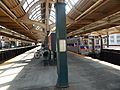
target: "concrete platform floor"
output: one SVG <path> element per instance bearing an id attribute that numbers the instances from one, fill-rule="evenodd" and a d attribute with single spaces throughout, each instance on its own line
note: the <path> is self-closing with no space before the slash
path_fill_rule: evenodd
<path id="1" fill-rule="evenodd" d="M 120 66 L 115 66 L 115 68 L 112 67 L 115 65 L 108 64 L 98 60 L 93 60 L 89 58 L 90 57 L 85 57 L 68 52 L 68 59 L 69 77 L 69 88 L 59 89 L 55 87 L 57 80 L 57 71 L 56 66 L 43 66 L 43 64 L 41 62 L 42 58 L 38 59 L 36 59 L 34 58 L 34 54 L 37 49 L 39 49 L 39 47 L 36 48 L 31 50 L 25 53 L 15 57 L 16 58 L 11 59 L 4 63 L 0 65 L 0 90 L 120 90 Z M 88 58 L 90 59 L 86 59 L 86 58 Z"/>

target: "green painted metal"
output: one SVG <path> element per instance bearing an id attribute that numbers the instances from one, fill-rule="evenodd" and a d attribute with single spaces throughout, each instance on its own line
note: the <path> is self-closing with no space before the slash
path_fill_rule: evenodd
<path id="1" fill-rule="evenodd" d="M 63 3 L 58 3 L 58 1 L 55 5 L 56 13 L 56 38 L 57 46 L 56 44 L 57 48 L 56 47 L 57 51 L 57 70 L 58 76 L 57 85 L 56 86 L 61 88 L 66 87 L 68 87 L 68 72 L 67 59 L 67 55 L 66 51 L 61 52 L 60 50 L 60 46 L 61 46 L 59 42 L 61 41 L 59 40 L 65 40 L 66 42 L 66 21 L 65 6 L 67 4 Z"/>
<path id="2" fill-rule="evenodd" d="M 46 36 L 44 42 L 45 48 L 48 49 L 48 36 Z"/>
<path id="3" fill-rule="evenodd" d="M 51 50 L 55 52 L 56 50 L 56 33 L 51 33 Z"/>

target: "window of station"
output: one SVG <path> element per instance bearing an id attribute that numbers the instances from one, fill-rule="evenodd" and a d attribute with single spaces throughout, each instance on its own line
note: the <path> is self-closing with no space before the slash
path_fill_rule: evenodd
<path id="1" fill-rule="evenodd" d="M 89 40 L 89 44 L 92 44 L 92 40 L 90 38 Z"/>
<path id="2" fill-rule="evenodd" d="M 96 39 L 96 44 L 99 44 L 99 39 Z"/>
<path id="3" fill-rule="evenodd" d="M 117 40 L 118 43 L 120 43 L 120 40 Z"/>
<path id="4" fill-rule="evenodd" d="M 114 36 L 110 36 L 110 42 L 113 43 L 114 43 Z"/>
<path id="5" fill-rule="evenodd" d="M 120 35 L 118 36 L 117 37 L 117 43 L 120 43 Z"/>
<path id="6" fill-rule="evenodd" d="M 104 45 L 105 44 L 107 43 L 107 39 L 105 37 L 103 40 Z"/>
<path id="7" fill-rule="evenodd" d="M 120 39 L 120 36 L 117 36 L 117 39 Z"/>
<path id="8" fill-rule="evenodd" d="M 84 44 L 87 45 L 88 44 L 88 40 L 84 40 Z"/>

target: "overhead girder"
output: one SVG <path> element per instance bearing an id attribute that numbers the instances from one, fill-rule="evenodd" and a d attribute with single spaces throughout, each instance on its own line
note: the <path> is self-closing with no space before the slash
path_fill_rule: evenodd
<path id="1" fill-rule="evenodd" d="M 92 11 L 96 10 L 96 8 L 97 8 L 103 4 L 108 2 L 110 0 L 97 0 L 94 4 L 85 11 L 78 16 L 75 20 L 77 20 L 87 14 L 92 13 Z"/>
<path id="2" fill-rule="evenodd" d="M 33 33 L 35 35 L 39 35 L 40 37 L 44 36 L 43 37 L 47 35 L 47 34 L 42 31 L 38 30 L 36 30 L 33 28 L 31 29 L 30 29 Z"/>
<path id="3" fill-rule="evenodd" d="M 56 2 L 66 3 L 65 2 L 65 0 L 56 0 Z"/>
<path id="4" fill-rule="evenodd" d="M 120 25 L 119 27 L 115 27 L 115 30 L 116 28 L 119 32 L 120 30 Z"/>
<path id="5" fill-rule="evenodd" d="M 33 34 L 29 31 L 26 31 L 29 30 L 27 26 L 22 23 L 17 22 L 17 18 L 18 20 L 17 16 L 15 16 L 13 12 L 1 1 L 0 2 L 0 6 L 3 8 L 0 8 L 0 11 L 4 13 L 7 17 L 9 17 L 10 20 L 13 20 L 11 21 L 16 23 L 16 26 L 17 24 L 20 28 L 21 26 L 21 30 L 22 29 L 26 30 L 24 32 L 27 32 L 32 35 Z M 37 39 L 33 36 L 26 35 L 30 37 L 29 38 L 33 39 L 33 40 Z M 23 32 L 21 33 L 24 34 Z M 3 9 L 4 9 L 4 10 L 3 11 Z M 8 26 L 8 28 L 9 28 L 9 27 Z M 14 26 L 14 28 L 15 28 L 15 27 Z M 21 32 L 21 31 L 20 30 L 20 32 Z"/>
<path id="6" fill-rule="evenodd" d="M 30 28 L 27 27 L 27 25 L 31 24 L 32 25 L 32 24 L 35 24 L 39 26 L 42 26 L 42 28 L 44 28 L 45 29 L 46 28 L 46 25 L 42 23 L 33 20 L 29 20 L 27 15 L 26 15 L 26 19 L 25 18 L 23 19 L 24 16 L 25 16 L 25 15 L 23 16 L 23 14 L 21 18 L 18 18 L 11 12 L 11 10 L 13 11 L 15 11 L 15 13 L 17 8 L 16 7 L 18 7 L 20 5 L 22 6 L 25 3 L 26 0 L 24 0 L 22 2 L 20 2 L 20 4 L 18 3 L 18 5 L 16 7 L 13 8 L 11 8 L 11 10 L 8 9 L 7 11 L 10 11 L 10 13 L 12 17 L 12 20 L 14 18 L 15 22 L 21 25 L 26 29 L 27 29 L 28 31 L 32 33 L 31 31 L 29 31 Z M 36 5 L 41 3 L 42 4 L 42 3 L 45 3 L 45 0 L 42 0 L 35 3 L 34 5 L 33 5 L 29 8 L 29 10 L 28 10 L 28 14 L 33 13 L 31 12 L 34 9 L 34 7 L 36 7 Z M 49 3 L 54 3 L 54 1 L 51 0 L 49 0 L 50 2 Z M 49 7 L 46 8 L 49 10 Z M 43 8 L 41 9 L 42 10 Z M 13 25 L 13 26 L 15 26 Z M 19 13 L 19 12 L 18 13 Z M 47 14 L 46 14 L 47 15 Z M 48 17 L 49 18 L 49 17 Z M 43 20 L 43 19 L 42 19 Z M 44 20 L 45 20 L 45 19 Z M 49 19 L 48 19 L 49 20 Z M 17 28 L 17 27 L 16 27 Z M 22 32 L 22 31 L 21 32 Z"/>
<path id="7" fill-rule="evenodd" d="M 34 24 L 36 24 L 44 28 L 46 28 L 44 23 L 33 20 L 30 20 L 27 15 L 28 14 L 25 15 L 17 20 L 19 22 L 25 23 L 33 25 Z"/>
<path id="8" fill-rule="evenodd" d="M 73 32 L 68 34 L 68 36 L 74 35 L 87 32 L 95 31 L 103 29 L 112 27 L 120 25 L 120 11 L 107 17 L 101 20 L 95 22 L 91 24 L 85 26 L 77 30 L 73 31 Z"/>
<path id="9" fill-rule="evenodd" d="M 66 24 L 70 24 L 74 22 L 74 20 L 68 15 L 66 15 Z M 50 16 L 52 16 L 55 20 L 55 17 L 50 14 Z M 54 10 L 50 10 L 53 11 L 55 14 L 55 11 Z"/>
<path id="10" fill-rule="evenodd" d="M 104 29 L 99 31 L 95 31 L 91 33 L 98 33 L 98 35 L 107 35 L 107 32 L 109 34 L 113 34 L 120 33 L 120 29 L 119 31 L 116 27 L 111 27 L 113 28 Z M 119 28 L 120 28 L 120 26 L 116 26 Z"/>
<path id="11" fill-rule="evenodd" d="M 67 15 L 66 18 L 66 24 L 70 24 L 74 22 L 74 21 L 71 17 Z"/>
<path id="12" fill-rule="evenodd" d="M 33 25 L 34 24 L 38 25 L 39 26 L 40 26 L 45 29 L 46 28 L 45 24 L 42 23 L 34 20 L 27 19 L 25 20 L 19 20 L 19 22 L 20 22 Z"/>
<path id="13" fill-rule="evenodd" d="M 11 30 L 0 28 L 0 34 L 14 38 L 27 41 L 35 41 L 27 38 L 28 39 L 24 39 L 27 37 L 21 37 L 21 34 L 13 32 Z"/>
<path id="14" fill-rule="evenodd" d="M 72 3 L 71 0 L 68 0 L 72 7 L 72 9 L 74 9 L 76 13 L 81 14 L 82 12 L 77 9 Z"/>
<path id="15" fill-rule="evenodd" d="M 100 6 L 104 4 L 110 0 L 98 0 L 94 1 L 95 3 L 86 10 L 80 14 L 78 14 L 80 15 L 75 18 L 73 23 L 72 24 L 76 22 L 79 20 L 80 20 L 87 15 L 91 13 L 95 10 Z M 69 27 L 71 24 L 70 24 L 66 27 Z M 74 9 L 74 8 L 73 7 L 73 9 Z"/>
<path id="16" fill-rule="evenodd" d="M 67 16 L 66 17 L 66 24 L 70 24 L 74 22 L 72 19 Z M 54 23 L 50 25 L 50 29 L 53 29 L 51 28 L 55 27 L 55 23 L 53 22 Z M 51 21 L 52 21 L 52 20 L 51 19 Z"/>
<path id="17" fill-rule="evenodd" d="M 104 18 L 114 13 L 115 13 L 120 10 L 120 6 L 119 8 L 120 4 L 120 1 L 118 0 L 103 0 L 104 2 L 99 5 L 97 5 L 99 6 L 89 11 L 88 9 L 88 13 L 87 13 L 79 18 L 75 24 L 75 22 L 72 24 L 68 25 L 67 29 L 69 32 L 73 30 L 70 29 L 76 24 L 79 22 L 80 23 L 80 27 L 81 27 L 83 32 L 88 32 L 84 30 L 87 28 L 84 29 L 84 28 L 87 24 L 89 27 L 89 24 L 92 24 L 92 23 L 102 19 L 103 18 Z M 115 26 L 120 25 L 120 23 L 118 22 L 114 22 L 113 24 L 113 22 L 110 24 L 111 23 L 107 24 L 106 24 L 102 26 L 98 26 L 98 27 L 102 27 L 98 29 L 100 30 L 101 29 Z M 84 22 L 86 24 L 83 24 L 83 21 L 85 19 L 87 18 L 89 19 L 93 19 L 93 21 L 87 20 L 84 21 L 91 21 L 87 23 L 88 22 Z M 97 24 L 93 24 L 94 25 L 96 26 L 96 29 L 92 29 L 92 27 L 90 31 L 89 29 L 89 32 L 92 31 L 96 30 L 97 28 Z M 75 29 L 74 30 L 74 31 L 78 30 L 79 28 Z M 94 2 L 99 1 L 97 0 Z M 115 9 L 112 8 L 113 6 L 114 8 Z M 101 20 L 100 22 L 102 22 Z"/>

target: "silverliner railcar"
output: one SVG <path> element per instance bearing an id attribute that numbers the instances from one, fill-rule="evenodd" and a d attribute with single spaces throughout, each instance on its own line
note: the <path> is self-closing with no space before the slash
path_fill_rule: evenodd
<path id="1" fill-rule="evenodd" d="M 100 46 L 101 42 L 99 41 L 101 41 L 99 36 L 95 36 L 87 35 L 88 36 L 83 36 L 71 38 L 67 39 L 67 47 L 68 51 L 70 51 L 78 53 L 85 55 L 88 55 L 94 53 L 98 53 L 96 54 L 100 53 L 101 45 Z"/>

